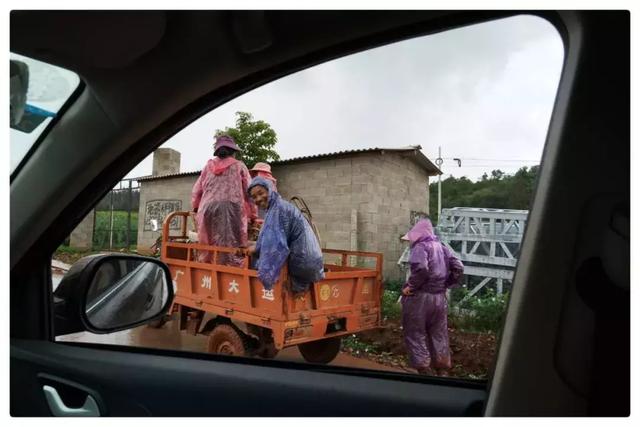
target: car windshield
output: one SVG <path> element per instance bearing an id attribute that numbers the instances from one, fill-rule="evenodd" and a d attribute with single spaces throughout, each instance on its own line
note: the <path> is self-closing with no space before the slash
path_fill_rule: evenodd
<path id="1" fill-rule="evenodd" d="M 31 147 L 64 105 L 78 86 L 80 81 L 78 75 L 68 70 L 20 55 L 11 52 L 10 57 L 10 129 L 10 169 L 12 173 L 28 152 Z"/>

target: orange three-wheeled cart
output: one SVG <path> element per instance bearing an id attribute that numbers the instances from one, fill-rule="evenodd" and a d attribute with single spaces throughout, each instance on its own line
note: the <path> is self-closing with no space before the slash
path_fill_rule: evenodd
<path id="1" fill-rule="evenodd" d="M 325 280 L 312 285 L 304 294 L 293 294 L 289 288 L 286 264 L 272 290 L 265 290 L 255 270 L 249 267 L 250 259 L 246 256 L 241 268 L 217 263 L 220 254 L 235 253 L 236 249 L 211 246 L 192 242 L 186 229 L 192 212 L 173 212 L 163 222 L 161 258 L 170 268 L 176 293 L 172 310 L 178 316 L 180 328 L 192 334 L 208 334 L 208 350 L 213 353 L 249 356 L 273 357 L 284 347 L 298 346 L 305 360 L 315 363 L 327 363 L 334 359 L 340 349 L 341 337 L 381 326 L 382 272 L 382 254 L 377 253 L 324 249 L 325 265 Z M 198 262 L 197 254 L 204 251 L 211 254 L 211 263 Z M 171 235 L 171 224 L 177 225 L 178 235 Z"/>

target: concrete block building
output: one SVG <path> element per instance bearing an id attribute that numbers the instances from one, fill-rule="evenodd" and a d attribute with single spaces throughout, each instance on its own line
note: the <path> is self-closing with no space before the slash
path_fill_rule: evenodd
<path id="1" fill-rule="evenodd" d="M 272 171 L 277 180 L 279 193 L 287 200 L 294 196 L 303 198 L 311 211 L 324 248 L 380 252 L 385 256 L 383 273 L 386 279 L 398 279 L 403 276 L 396 263 L 405 248 L 400 238 L 418 218 L 423 217 L 429 213 L 429 178 L 440 174 L 439 170 L 420 150 L 420 145 L 392 149 L 376 148 L 347 151 L 289 159 L 272 163 Z M 190 210 L 191 189 L 201 171 L 179 173 L 179 162 L 162 168 L 165 173 L 139 178 L 140 188 L 140 207 L 138 233 L 138 248 L 148 247 L 154 242 L 157 235 L 151 231 L 150 220 L 154 218 L 160 220 L 171 210 Z M 157 159 L 164 162 L 169 158 L 176 158 L 175 154 L 163 153 Z"/>

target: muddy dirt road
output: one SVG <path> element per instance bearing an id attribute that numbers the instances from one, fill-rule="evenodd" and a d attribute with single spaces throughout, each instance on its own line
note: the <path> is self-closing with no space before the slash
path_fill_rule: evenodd
<path id="1" fill-rule="evenodd" d="M 194 352 L 207 352 L 207 337 L 202 335 L 194 336 L 178 330 L 177 322 L 171 321 L 158 330 L 144 326 L 131 330 L 105 335 L 98 335 L 85 332 L 67 335 L 57 338 L 58 341 L 87 342 L 131 346 L 152 348 L 173 349 Z M 406 372 L 404 370 L 379 364 L 371 361 L 354 357 L 341 352 L 330 365 L 399 372 Z M 285 349 L 279 353 L 275 359 L 299 362 L 305 362 L 296 347 Z"/>
<path id="2" fill-rule="evenodd" d="M 57 337 L 57 341 L 87 342 L 151 348 L 173 349 L 194 352 L 207 352 L 207 337 L 201 335 L 195 336 L 179 331 L 176 321 L 171 321 L 158 330 L 144 326 L 111 334 L 99 335 L 86 332 Z M 364 359 L 354 357 L 342 351 L 330 365 L 399 372 L 407 372 L 402 369 L 388 366 Z M 296 346 L 280 351 L 275 359 L 305 363 Z M 63 269 L 52 269 L 53 291 L 58 286 L 65 272 Z M 68 265 L 60 263 L 60 267 L 68 269 Z"/>

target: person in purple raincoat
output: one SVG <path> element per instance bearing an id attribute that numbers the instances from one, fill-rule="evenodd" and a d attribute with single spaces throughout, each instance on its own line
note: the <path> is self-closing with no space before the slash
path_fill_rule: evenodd
<path id="1" fill-rule="evenodd" d="M 406 235 L 411 245 L 409 261 L 411 275 L 402 290 L 402 317 L 405 345 L 409 354 L 410 363 L 419 373 L 426 374 L 436 373 L 443 376 L 451 367 L 451 362 L 447 324 L 447 313 L 448 309 L 446 290 L 457 285 L 464 269 L 462 262 L 435 236 L 431 222 L 427 219 L 422 219 Z"/>

